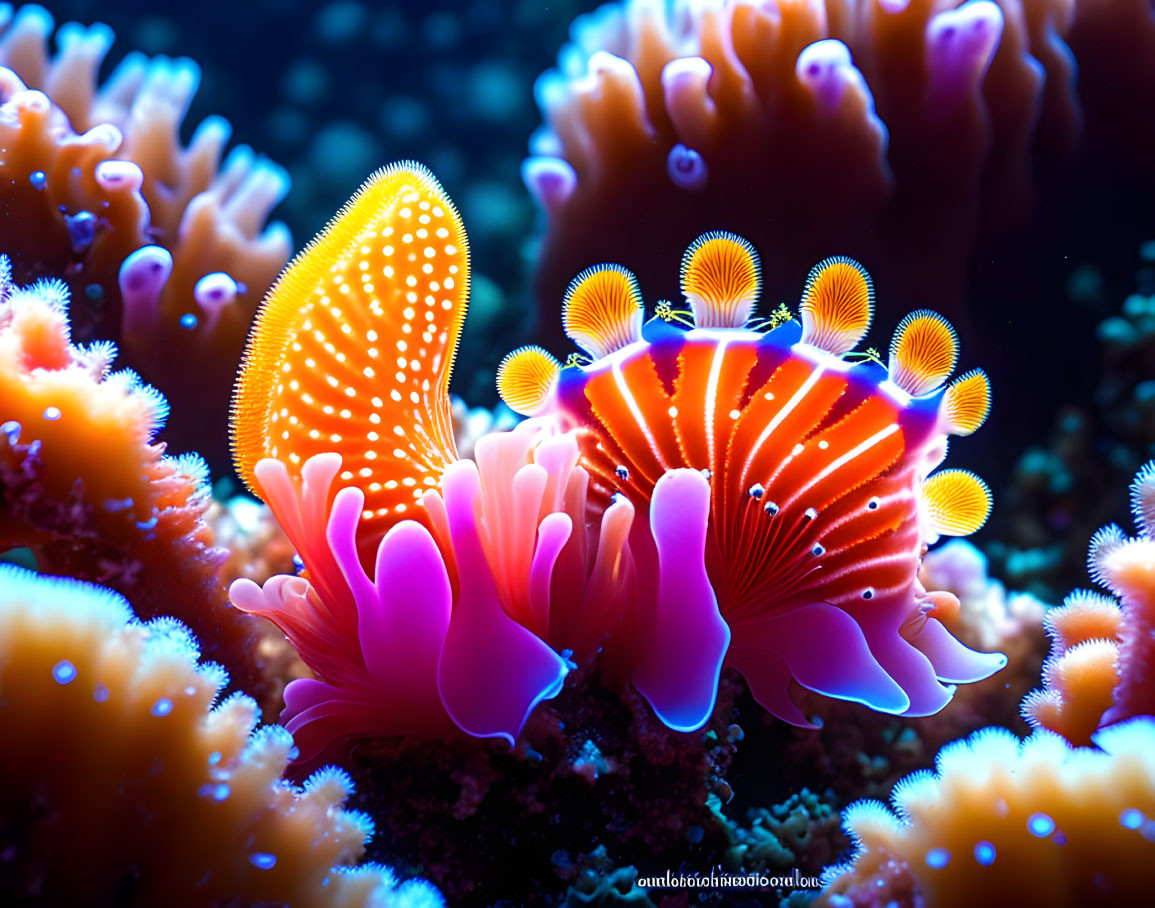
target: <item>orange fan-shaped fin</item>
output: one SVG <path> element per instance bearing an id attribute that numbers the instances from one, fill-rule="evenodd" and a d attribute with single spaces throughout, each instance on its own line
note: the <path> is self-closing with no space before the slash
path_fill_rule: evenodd
<path id="1" fill-rule="evenodd" d="M 939 314 L 929 310 L 919 310 L 909 314 L 900 322 L 891 345 L 889 367 L 890 380 L 913 396 L 923 395 L 941 386 L 953 370 L 958 358 L 958 339 L 953 327 Z"/>
<path id="2" fill-rule="evenodd" d="M 541 347 L 527 346 L 509 353 L 502 361 L 497 372 L 497 387 L 502 400 L 515 412 L 528 417 L 539 412 L 545 404 L 553 387 L 561 367 L 559 362 Z"/>
<path id="3" fill-rule="evenodd" d="M 807 279 L 800 308 L 801 321 L 803 326 L 802 341 L 838 355 L 851 351 L 865 335 L 871 324 L 873 308 L 873 288 L 869 275 L 860 264 L 849 258 L 839 256 L 826 259 L 814 268 Z"/>
<path id="4" fill-rule="evenodd" d="M 953 382 L 948 389 L 945 399 L 945 410 L 949 426 L 949 430 L 952 434 L 963 435 L 971 434 L 985 422 L 990 410 L 991 396 L 989 379 L 981 369 L 975 369 L 965 374 Z"/>
<path id="5" fill-rule="evenodd" d="M 603 357 L 640 339 L 643 314 L 641 293 L 635 275 L 619 265 L 607 264 L 586 269 L 571 283 L 564 298 L 562 315 L 564 329 L 567 335 L 596 359 Z"/>
<path id="6" fill-rule="evenodd" d="M 437 485 L 443 467 L 457 458 L 447 388 L 467 303 L 469 276 L 467 238 L 455 207 L 431 173 L 419 164 L 401 162 L 375 173 L 311 244 L 288 266 L 265 300 L 249 340 L 234 397 L 232 428 L 236 468 L 254 490 L 254 466 L 263 457 L 279 458 L 295 476 L 309 456 L 334 451 L 342 455 L 341 485 L 360 487 L 366 495 L 362 539 L 371 537 L 416 509 L 424 489 Z"/>
<path id="7" fill-rule="evenodd" d="M 690 245 L 683 258 L 681 273 L 682 290 L 693 312 L 696 326 L 700 328 L 715 327 L 742 327 L 750 317 L 761 288 L 760 263 L 756 252 L 749 242 L 733 234 L 725 232 L 711 232 L 701 236 Z"/>
<path id="8" fill-rule="evenodd" d="M 939 472 L 929 477 L 922 488 L 932 530 L 939 535 L 962 536 L 975 532 L 986 522 L 993 504 L 988 487 L 980 478 L 966 470 L 948 469 Z"/>

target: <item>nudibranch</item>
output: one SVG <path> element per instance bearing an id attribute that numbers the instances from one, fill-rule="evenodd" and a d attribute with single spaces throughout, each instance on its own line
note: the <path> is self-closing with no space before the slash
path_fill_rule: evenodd
<path id="1" fill-rule="evenodd" d="M 815 266 L 805 285 L 797 321 L 782 306 L 767 320 L 753 318 L 761 282 L 759 258 L 748 242 L 728 233 L 709 233 L 697 239 L 684 256 L 680 283 L 689 311 L 659 302 L 656 316 L 644 324 L 640 287 L 632 274 L 616 264 L 590 268 L 575 279 L 564 298 L 563 327 L 585 355 L 572 355 L 564 366 L 539 347 L 522 348 L 506 357 L 498 372 L 499 391 L 510 406 L 524 415 L 549 417 L 564 431 L 576 433 L 595 502 L 627 499 L 639 514 L 630 538 L 643 577 L 654 487 L 671 471 L 696 471 L 708 487 L 709 507 L 704 559 L 713 594 L 731 637 L 724 661 L 744 675 L 761 704 L 780 717 L 803 726 L 809 720 L 788 695 L 791 679 L 814 691 L 896 714 L 927 715 L 944 706 L 954 689 L 941 683 L 983 679 L 1006 663 L 1002 655 L 976 653 L 955 640 L 933 615 L 950 594 L 925 592 L 915 576 L 925 547 L 941 535 L 966 535 L 983 525 L 991 504 L 986 484 L 966 470 L 933 471 L 945 457 L 948 435 L 969 435 L 985 421 L 991 399 L 988 379 L 977 369 L 946 385 L 960 352 L 954 331 L 942 317 L 925 309 L 911 313 L 898 325 L 886 367 L 873 352 L 852 353 L 871 325 L 874 287 L 863 267 L 839 256 Z M 649 610 L 641 583 L 639 614 L 649 617 L 651 637 L 667 646 L 683 633 L 668 610 Z"/>

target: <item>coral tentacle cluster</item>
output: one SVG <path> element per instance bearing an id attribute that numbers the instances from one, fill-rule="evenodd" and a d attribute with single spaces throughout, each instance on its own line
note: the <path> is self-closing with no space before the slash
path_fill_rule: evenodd
<path id="1" fill-rule="evenodd" d="M 1146 0 L 949 0 L 856 0 L 846 3 L 794 0 L 622 0 L 576 18 L 555 67 L 540 76 L 534 91 L 545 123 L 532 139 L 522 177 L 544 210 L 547 224 L 535 280 L 544 325 L 566 281 L 589 262 L 614 259 L 635 271 L 649 294 L 671 294 L 671 256 L 705 228 L 721 226 L 751 238 L 766 257 L 772 298 L 790 292 L 790 275 L 835 247 L 869 263 L 888 290 L 887 306 L 914 306 L 929 285 L 940 289 L 939 306 L 960 306 L 973 246 L 1026 219 L 1040 190 L 1052 189 L 1077 157 L 1094 180 L 1103 178 L 1103 162 L 1143 180 L 1151 165 L 1151 119 L 1137 114 L 1155 102 L 1155 19 Z"/>
<path id="2" fill-rule="evenodd" d="M 155 438 L 169 411 L 164 397 L 129 370 L 111 371 L 117 348 L 109 341 L 80 346 L 71 341 L 69 290 L 61 281 L 44 280 L 22 288 L 11 282 L 7 257 L 0 256 L 0 553 L 16 548 L 30 549 L 40 571 L 99 582 L 124 595 L 143 619 L 172 614 L 199 633 L 207 653 L 248 685 L 254 681 L 253 623 L 229 607 L 218 575 L 227 553 L 215 546 L 212 531 L 202 519 L 210 500 L 205 463 L 195 455 L 169 456 Z"/>
<path id="3" fill-rule="evenodd" d="M 977 371 L 944 388 L 957 360 L 958 345 L 950 326 L 934 312 L 917 310 L 901 322 L 891 345 L 889 366 L 850 352 L 870 326 L 874 296 L 869 278 L 857 263 L 837 257 L 819 263 L 805 285 L 799 322 L 780 312 L 760 324 L 752 320 L 761 282 L 758 258 L 749 243 L 726 233 L 710 233 L 691 244 L 683 260 L 682 287 L 689 312 L 660 303 L 655 318 L 642 326 L 642 304 L 633 275 L 618 265 L 586 270 L 571 284 L 563 317 L 567 332 L 588 354 L 554 366 L 543 383 L 539 349 L 518 350 L 503 362 L 498 381 L 509 404 L 577 435 L 595 502 L 625 498 L 642 515 L 631 538 L 636 559 L 646 550 L 645 530 L 673 518 L 655 512 L 655 487 L 674 470 L 696 471 L 708 493 L 709 530 L 703 542 L 709 581 L 731 635 L 725 662 L 743 673 L 762 705 L 791 723 L 809 724 L 788 694 L 791 680 L 825 695 L 860 701 L 880 711 L 912 715 L 934 714 L 948 701 L 953 690 L 939 682 L 976 681 L 1003 666 L 1003 656 L 977 654 L 958 643 L 933 615 L 933 601 L 915 577 L 925 545 L 943 535 L 966 535 L 984 523 L 991 502 L 984 484 L 966 471 L 944 470 L 928 476 L 945 456 L 947 435 L 973 432 L 990 406 L 986 377 Z M 659 631 L 668 610 L 650 615 Z"/>
<path id="4" fill-rule="evenodd" d="M 113 39 L 108 27 L 66 24 L 57 31 L 57 55 L 48 53 L 54 20 L 42 7 L 27 4 L 18 11 L 0 5 L 0 144 L 5 150 L 0 166 L 3 204 L 21 215 L 0 220 L 0 245 L 13 257 L 17 280 L 62 277 L 72 293 L 74 332 L 79 341 L 115 340 L 128 363 L 169 398 L 178 417 L 167 436 L 178 448 L 199 450 L 213 464 L 221 464 L 225 440 L 218 427 L 253 313 L 263 293 L 289 256 L 290 238 L 283 224 L 264 225 L 269 213 L 287 192 L 288 178 L 280 168 L 241 145 L 222 157 L 231 129 L 219 116 L 203 121 L 186 147 L 179 140 L 182 121 L 199 81 L 199 68 L 190 60 L 128 54 L 101 85 L 96 75 Z"/>
<path id="5" fill-rule="evenodd" d="M 988 728 L 942 749 L 935 768 L 903 779 L 893 791 L 894 813 L 879 802 L 865 801 L 851 806 L 844 815 L 844 825 L 857 846 L 853 864 L 828 871 L 828 887 L 818 903 L 829 908 L 848 908 L 861 905 L 918 904 L 942 908 L 980 903 L 1070 906 L 1142 904 L 1149 899 L 1150 877 L 1148 871 L 1155 822 L 1155 722 L 1145 716 L 1096 732 L 1093 747 L 1074 748 L 1057 735 L 1041 730 L 1022 742 L 1005 729 Z"/>
<path id="6" fill-rule="evenodd" d="M 399 885 L 389 870 L 372 864 L 353 868 L 373 830 L 368 816 L 340 807 L 353 791 L 348 775 L 331 767 L 318 771 L 299 788 L 280 778 L 294 752 L 292 737 L 276 725 L 255 730 L 259 712 L 253 700 L 239 694 L 215 703 L 228 678 L 218 666 L 197 663 L 196 641 L 182 625 L 166 617 L 140 624 L 123 599 L 108 589 L 67 579 L 49 578 L 0 564 L 0 715 L 9 745 L 0 750 L 0 811 L 6 819 L 0 838 L 6 858 L 0 867 L 0 890 L 15 903 L 114 904 L 128 899 L 145 905 L 257 904 L 435 906 L 443 903 L 433 887 L 418 880 Z"/>

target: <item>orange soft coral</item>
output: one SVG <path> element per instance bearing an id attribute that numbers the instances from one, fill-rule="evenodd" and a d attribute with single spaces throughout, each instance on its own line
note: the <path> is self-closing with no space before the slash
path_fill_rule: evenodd
<path id="1" fill-rule="evenodd" d="M 254 733 L 258 710 L 250 699 L 236 695 L 213 707 L 225 679 L 218 667 L 197 665 L 196 643 L 184 628 L 167 618 L 140 625 L 119 596 L 104 588 L 0 566 L 0 718 L 7 738 L 21 746 L 0 748 L 0 849 L 0 900 L 7 904 L 120 904 L 131 891 L 133 903 L 196 906 L 215 904 L 373 905 L 435 908 L 442 900 L 425 882 L 398 885 L 385 867 L 345 867 L 360 857 L 373 826 L 366 817 L 340 808 L 353 789 L 347 775 L 334 769 L 319 771 L 298 789 L 280 778 L 291 756 L 292 740 L 282 728 L 268 727 Z"/>
<path id="2" fill-rule="evenodd" d="M 1113 691 L 1117 684 L 1118 630 L 1122 614 L 1116 602 L 1109 598 L 1080 590 L 1070 595 L 1061 607 L 1052 610 L 1045 617 L 1045 625 L 1052 638 L 1051 654 L 1043 669 L 1044 689 L 1029 693 L 1022 704 L 1023 716 L 1033 725 L 1054 731 L 1076 745 L 1087 745 L 1112 702 Z"/>
<path id="3" fill-rule="evenodd" d="M 130 372 L 109 372 L 116 349 L 108 342 L 79 348 L 70 340 L 67 289 L 61 282 L 44 282 L 22 289 L 9 282 L 7 259 L 0 257 L 0 551 L 21 547 L 32 549 L 41 570 L 104 583 L 126 596 L 141 617 L 174 614 L 202 634 L 209 654 L 227 665 L 239 677 L 249 681 L 255 665 L 249 646 L 252 622 L 227 607 L 218 575 L 226 553 L 213 547 L 212 533 L 201 519 L 209 501 L 204 464 L 195 456 L 169 457 L 152 440 L 168 411 L 164 398 Z"/>
<path id="4" fill-rule="evenodd" d="M 232 377 L 256 306 L 288 256 L 290 241 L 283 225 L 262 226 L 288 186 L 282 171 L 241 146 L 220 161 L 230 128 L 218 117 L 204 121 L 186 148 L 179 141 L 181 122 L 200 77 L 193 62 L 129 54 L 103 85 L 96 84 L 97 71 L 113 37 L 105 26 L 64 25 L 57 34 L 58 54 L 48 56 L 52 18 L 39 6 L 25 6 L 15 15 L 7 5 L 0 12 L 0 143 L 6 151 L 0 164 L 0 200 L 21 217 L 0 220 L 0 244 L 14 259 L 19 280 L 62 276 L 73 293 L 75 335 L 84 341 L 100 338 L 116 340 L 126 361 L 171 400 L 180 418 L 166 433 L 179 448 L 200 450 L 211 461 L 225 463 L 224 419 Z"/>
<path id="5" fill-rule="evenodd" d="M 845 826 L 858 848 L 851 864 L 828 872 L 828 887 L 819 903 L 830 908 L 862 908 L 895 904 L 945 908 L 978 904 L 1071 906 L 1146 904 L 1150 891 L 1149 857 L 1155 830 L 1155 723 L 1148 717 L 1097 732 L 1094 748 L 1071 748 L 1061 737 L 1041 730 L 1022 743 L 1007 730 L 987 729 L 941 750 L 934 771 L 915 774 L 897 785 L 892 796 L 897 816 L 879 802 L 859 802 L 845 812 Z"/>
<path id="6" fill-rule="evenodd" d="M 1119 600 L 1079 590 L 1068 597 L 1063 607 L 1047 615 L 1047 624 L 1053 638 L 1052 653 L 1044 670 L 1044 689 L 1030 694 L 1023 704 L 1024 715 L 1030 723 L 1056 731 L 1075 744 L 1087 743 L 1097 728 L 1136 716 L 1155 715 L 1155 696 L 1152 683 L 1155 670 L 1155 461 L 1141 469 L 1131 488 L 1132 507 L 1139 530 L 1137 537 L 1128 539 L 1119 527 L 1112 525 L 1100 530 L 1091 541 L 1089 559 L 1092 577 L 1116 595 Z"/>

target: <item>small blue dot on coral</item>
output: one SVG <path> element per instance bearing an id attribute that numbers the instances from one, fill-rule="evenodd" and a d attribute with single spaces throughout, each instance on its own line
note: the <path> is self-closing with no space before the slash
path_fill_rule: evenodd
<path id="1" fill-rule="evenodd" d="M 68 660 L 62 660 L 55 665 L 52 670 L 53 677 L 58 683 L 63 685 L 69 683 L 77 677 L 78 672 L 74 665 Z"/>
<path id="2" fill-rule="evenodd" d="M 173 708 L 173 700 L 166 698 L 159 698 L 154 704 L 151 709 L 152 715 L 160 717 L 166 716 L 172 712 Z"/>
<path id="3" fill-rule="evenodd" d="M 187 313 L 180 318 L 180 323 L 181 327 L 187 330 L 194 329 L 197 325 L 198 321 L 197 316 L 191 313 Z"/>
<path id="4" fill-rule="evenodd" d="M 251 864 L 259 869 L 265 870 L 270 869 L 276 865 L 277 859 L 275 855 L 267 853 L 253 853 L 249 858 Z"/>
<path id="5" fill-rule="evenodd" d="M 1028 830 L 1034 835 L 1041 838 L 1048 836 L 1055 830 L 1055 823 L 1053 819 L 1044 813 L 1035 813 L 1027 821 Z"/>
<path id="6" fill-rule="evenodd" d="M 62 414 L 60 409 L 54 406 L 49 406 L 43 412 L 43 419 L 50 421 L 59 420 Z"/>
<path id="7" fill-rule="evenodd" d="M 1128 829 L 1135 830 L 1139 829 L 1143 824 L 1145 818 L 1143 813 L 1137 809 L 1133 808 L 1125 809 L 1120 815 L 1119 821 L 1122 826 Z"/>
<path id="8" fill-rule="evenodd" d="M 974 847 L 974 855 L 977 862 L 983 866 L 990 866 L 994 861 L 996 857 L 996 850 L 993 844 L 988 841 L 981 841 Z"/>
<path id="9" fill-rule="evenodd" d="M 928 866 L 935 869 L 940 869 L 947 866 L 950 862 L 951 856 L 948 850 L 943 848 L 936 848 L 927 852 L 925 860 Z"/>

